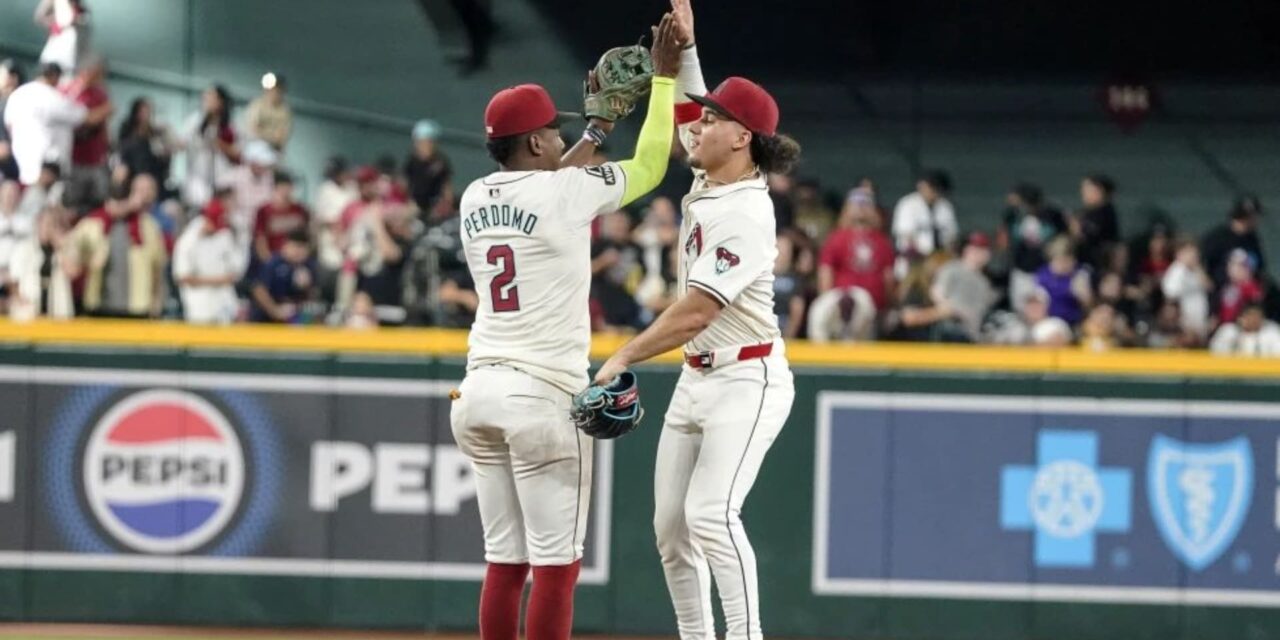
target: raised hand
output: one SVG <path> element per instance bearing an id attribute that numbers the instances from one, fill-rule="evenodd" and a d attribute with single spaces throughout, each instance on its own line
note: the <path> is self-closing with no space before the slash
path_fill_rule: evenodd
<path id="1" fill-rule="evenodd" d="M 684 47 L 692 46 L 695 42 L 694 31 L 694 18 L 690 0 L 671 0 L 672 12 L 676 21 L 677 31 L 679 39 Z"/>
<path id="2" fill-rule="evenodd" d="M 679 37 L 675 19 L 672 13 L 665 13 L 659 25 L 652 28 L 654 41 L 651 50 L 654 68 L 654 75 L 671 78 L 677 77 L 680 67 L 680 56 L 682 45 Z"/>

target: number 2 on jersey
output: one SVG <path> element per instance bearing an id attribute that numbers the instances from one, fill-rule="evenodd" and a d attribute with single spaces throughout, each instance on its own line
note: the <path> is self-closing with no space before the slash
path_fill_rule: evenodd
<path id="1" fill-rule="evenodd" d="M 502 271 L 493 278 L 490 285 L 491 299 L 494 312 L 503 312 L 518 311 L 520 307 L 518 288 L 514 283 L 516 271 L 514 252 L 510 245 L 494 245 L 487 251 L 487 260 L 490 265 L 501 266 Z"/>

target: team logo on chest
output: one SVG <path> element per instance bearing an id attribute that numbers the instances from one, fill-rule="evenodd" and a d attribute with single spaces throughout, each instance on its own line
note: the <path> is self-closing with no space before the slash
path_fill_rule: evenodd
<path id="1" fill-rule="evenodd" d="M 716 254 L 715 270 L 717 274 L 723 274 L 731 268 L 739 264 L 740 260 L 739 256 L 722 247 L 717 247 Z"/>
<path id="2" fill-rule="evenodd" d="M 701 228 L 700 224 L 695 224 L 686 241 L 684 249 L 687 255 L 690 259 L 695 258 L 701 254 L 703 245 Z"/>

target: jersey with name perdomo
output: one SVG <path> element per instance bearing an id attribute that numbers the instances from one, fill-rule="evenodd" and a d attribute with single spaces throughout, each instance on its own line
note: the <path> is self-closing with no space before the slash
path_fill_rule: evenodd
<path id="1" fill-rule="evenodd" d="M 689 287 L 696 287 L 715 297 L 723 306 L 722 312 L 711 325 L 686 344 L 685 351 L 691 353 L 770 342 L 781 336 L 774 310 L 774 267 L 777 255 L 775 218 L 773 204 L 764 178 L 760 177 L 720 186 L 708 186 L 701 172 L 696 172 L 693 190 L 682 201 L 681 247 L 678 288 L 681 295 L 687 295 Z"/>
<path id="2" fill-rule="evenodd" d="M 554 171 L 498 172 L 469 184 L 461 200 L 461 238 L 480 303 L 469 336 L 468 370 L 487 365 L 506 365 L 532 374 L 572 394 L 586 388 L 590 342 L 589 293 L 591 279 L 590 226 L 595 216 L 619 209 L 625 189 L 625 173 L 615 162 L 596 167 L 568 168 Z"/>

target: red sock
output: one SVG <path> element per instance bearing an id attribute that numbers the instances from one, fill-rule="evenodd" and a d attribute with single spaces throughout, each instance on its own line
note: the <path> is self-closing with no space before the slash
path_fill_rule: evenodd
<path id="1" fill-rule="evenodd" d="M 572 628 L 574 591 L 580 570 L 580 560 L 565 566 L 542 566 L 533 568 L 533 584 L 530 595 L 525 629 L 527 640 L 569 640 Z"/>
<path id="2" fill-rule="evenodd" d="M 518 640 L 521 598 L 530 567 L 526 564 L 516 565 L 489 563 L 483 585 L 480 604 L 480 636 L 482 640 Z"/>

